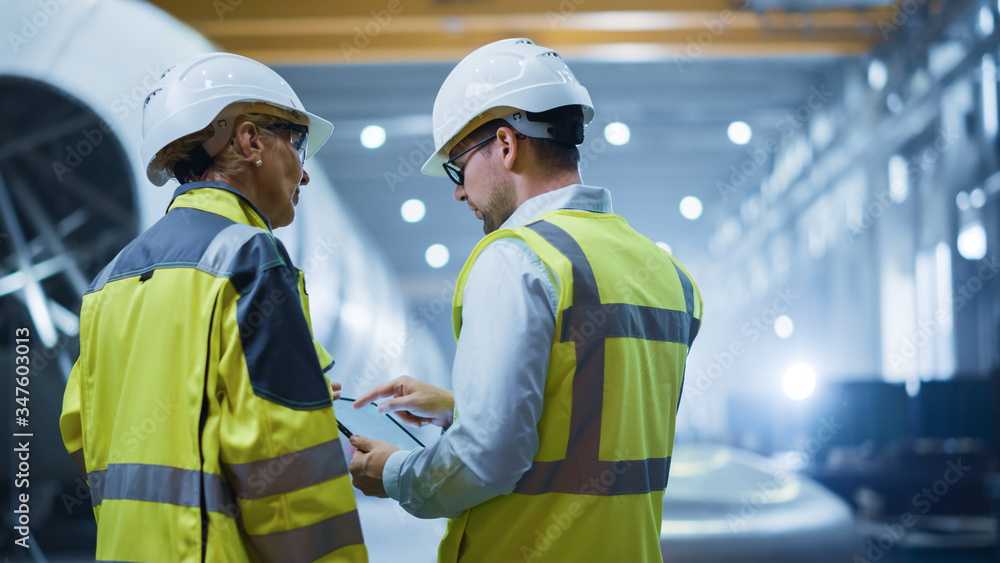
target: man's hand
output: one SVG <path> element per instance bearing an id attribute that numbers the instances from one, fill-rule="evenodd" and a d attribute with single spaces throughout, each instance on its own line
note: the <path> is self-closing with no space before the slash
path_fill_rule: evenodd
<path id="1" fill-rule="evenodd" d="M 338 400 L 341 396 L 342 384 L 338 382 L 331 382 L 332 400 Z"/>
<path id="2" fill-rule="evenodd" d="M 367 496 L 373 496 L 383 498 L 387 498 L 382 479 L 383 468 L 390 455 L 400 449 L 388 443 L 363 437 L 358 435 L 352 435 L 349 442 L 357 449 L 354 453 L 349 465 L 349 470 L 353 478 L 353 485 Z"/>
<path id="3" fill-rule="evenodd" d="M 378 413 L 395 412 L 402 420 L 418 426 L 429 423 L 442 427 L 448 426 L 453 421 L 454 400 L 451 392 L 406 376 L 403 376 L 377 387 L 357 399 L 353 404 L 354 408 L 360 408 L 378 398 L 392 397 L 378 405 Z"/>

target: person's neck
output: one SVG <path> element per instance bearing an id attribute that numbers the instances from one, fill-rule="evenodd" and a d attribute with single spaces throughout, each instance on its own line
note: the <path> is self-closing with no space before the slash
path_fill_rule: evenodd
<path id="1" fill-rule="evenodd" d="M 205 181 L 215 181 L 227 184 L 235 189 L 255 205 L 259 207 L 256 189 L 256 184 L 251 177 L 241 174 L 230 176 L 226 176 L 214 173 L 214 171 L 206 175 L 203 179 Z"/>
<path id="2" fill-rule="evenodd" d="M 528 176 L 520 178 L 517 205 L 520 206 L 526 201 L 536 196 L 572 185 L 582 183 L 581 177 L 578 171 L 565 170 L 543 175 Z"/>

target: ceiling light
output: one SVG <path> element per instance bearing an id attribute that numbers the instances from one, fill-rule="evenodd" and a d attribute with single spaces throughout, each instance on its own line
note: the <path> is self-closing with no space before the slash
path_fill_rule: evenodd
<path id="1" fill-rule="evenodd" d="M 402 217 L 406 222 L 413 223 L 417 222 L 423 219 L 426 211 L 424 202 L 418 199 L 409 199 L 403 203 L 400 210 Z"/>
<path id="2" fill-rule="evenodd" d="M 450 255 L 446 246 L 440 243 L 429 246 L 425 253 L 425 261 L 433 268 L 440 268 L 444 266 L 448 263 Z"/>
<path id="3" fill-rule="evenodd" d="M 386 139 L 386 133 L 383 127 L 375 125 L 370 125 L 363 129 L 360 136 L 361 142 L 364 147 L 371 149 L 379 148 L 383 145 Z"/>
<path id="4" fill-rule="evenodd" d="M 801 400 L 811 395 L 815 388 L 816 381 L 814 372 L 808 364 L 804 363 L 798 363 L 791 366 L 784 375 L 783 386 L 785 392 L 792 400 Z"/>
<path id="5" fill-rule="evenodd" d="M 963 211 L 969 209 L 970 200 L 969 195 L 964 191 L 960 191 L 956 196 L 956 204 L 959 209 Z"/>
<path id="6" fill-rule="evenodd" d="M 981 6 L 977 26 L 981 36 L 986 37 L 993 33 L 995 25 L 994 17 L 992 11 L 987 6 Z"/>
<path id="7" fill-rule="evenodd" d="M 887 84 L 888 73 L 886 65 L 880 59 L 874 59 L 869 63 L 868 70 L 868 80 L 870 87 L 877 91 L 881 91 Z"/>
<path id="8" fill-rule="evenodd" d="M 986 233 L 982 224 L 979 220 L 974 220 L 960 230 L 957 241 L 957 246 L 960 254 L 967 260 L 980 260 L 985 257 L 987 249 Z"/>
<path id="9" fill-rule="evenodd" d="M 750 140 L 752 135 L 752 131 L 749 125 L 742 121 L 735 121 L 730 124 L 727 131 L 729 139 L 734 143 L 738 145 L 746 145 Z"/>
<path id="10" fill-rule="evenodd" d="M 909 189 L 909 172 L 906 160 L 901 155 L 893 155 L 889 160 L 889 193 L 890 197 L 894 202 L 899 203 L 905 201 L 907 197 Z"/>
<path id="11" fill-rule="evenodd" d="M 972 190 L 968 197 L 968 203 L 974 208 L 978 209 L 984 206 L 986 202 L 987 198 L 985 192 L 982 188 L 976 188 Z"/>
<path id="12" fill-rule="evenodd" d="M 782 339 L 786 339 L 790 337 L 794 331 L 794 323 L 787 315 L 780 315 L 775 321 L 774 326 L 774 330 L 778 337 Z"/>
<path id="13" fill-rule="evenodd" d="M 672 253 L 672 251 L 671 246 L 664 242 L 656 242 L 656 245 L 668 253 Z"/>
<path id="14" fill-rule="evenodd" d="M 901 97 L 897 93 L 893 92 L 887 96 L 885 101 L 887 109 L 893 114 L 897 114 L 901 112 L 904 106 L 904 103 Z"/>
<path id="15" fill-rule="evenodd" d="M 626 124 L 619 122 L 612 122 L 605 127 L 604 134 L 606 139 L 610 144 L 620 146 L 628 143 L 630 139 L 630 132 L 629 128 Z"/>
<path id="16" fill-rule="evenodd" d="M 691 196 L 686 196 L 681 200 L 679 208 L 682 215 L 686 218 L 692 220 L 698 219 L 702 213 L 703 209 L 702 203 L 697 197 Z"/>

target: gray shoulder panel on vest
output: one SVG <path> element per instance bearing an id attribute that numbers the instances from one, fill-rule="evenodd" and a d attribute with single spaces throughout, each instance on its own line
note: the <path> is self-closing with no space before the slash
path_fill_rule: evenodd
<path id="1" fill-rule="evenodd" d="M 87 291 L 89 293 L 101 290 L 106 284 L 115 266 L 119 259 L 126 250 L 121 250 L 112 260 L 98 275 Z"/>
<path id="2" fill-rule="evenodd" d="M 253 226 L 239 223 L 234 223 L 218 233 L 203 253 L 199 260 L 197 268 L 214 274 L 224 274 L 230 271 L 230 267 L 239 250 L 250 240 L 255 236 L 265 232 L 261 229 Z"/>

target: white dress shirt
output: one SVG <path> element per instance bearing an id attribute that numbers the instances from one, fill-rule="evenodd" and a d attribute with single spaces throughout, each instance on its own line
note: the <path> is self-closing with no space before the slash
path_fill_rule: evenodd
<path id="1" fill-rule="evenodd" d="M 500 239 L 487 246 L 475 261 L 466 284 L 463 302 L 463 323 L 457 346 L 452 378 L 457 418 L 439 440 L 429 447 L 392 453 L 383 469 L 383 483 L 387 494 L 413 515 L 424 518 L 455 517 L 465 509 L 510 492 L 530 466 L 539 446 L 537 423 L 540 418 L 559 295 L 558 279 L 526 244 L 517 239 Z M 544 212 L 560 209 L 573 209 L 604 213 L 612 213 L 610 194 L 606 189 L 573 184 L 526 200 L 500 227 L 511 228 L 527 225 Z"/>

